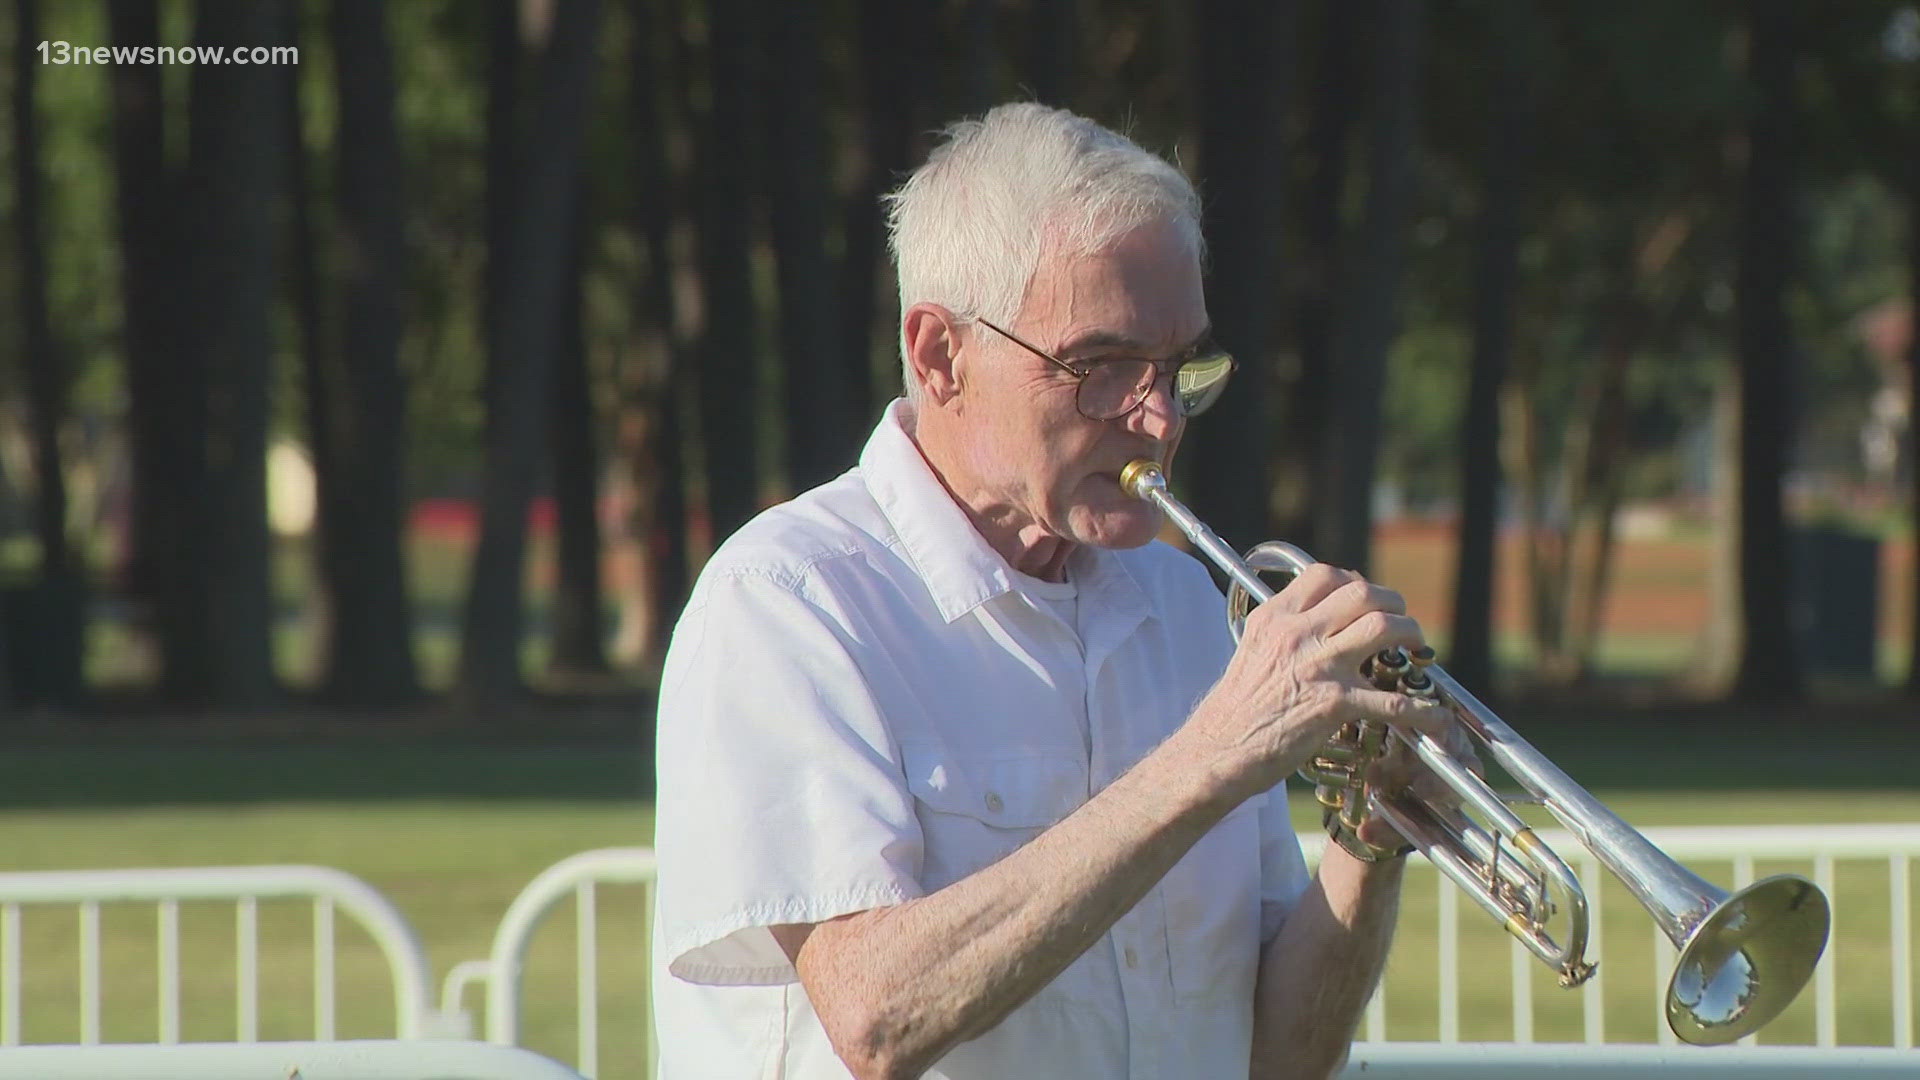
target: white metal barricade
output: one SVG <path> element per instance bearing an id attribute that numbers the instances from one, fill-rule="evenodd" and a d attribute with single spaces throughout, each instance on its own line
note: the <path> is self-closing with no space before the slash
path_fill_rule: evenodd
<path id="1" fill-rule="evenodd" d="M 300 1080 L 580 1080 L 578 1073 L 530 1051 L 472 1042 L 432 1040 L 372 1040 L 364 1041 L 268 1043 L 192 1043 L 167 1045 L 29 1046 L 0 1051 L 0 1080 L 260 1080 L 264 1078 L 296 1078 Z"/>
<path id="2" fill-rule="evenodd" d="M 1830 1080 L 1866 1080 L 1870 1078 L 1910 1078 L 1920 1073 L 1920 1052 L 1887 1048 L 1727 1047 L 1708 1048 L 1631 1045 L 1424 1043 L 1356 1044 L 1341 1077 L 1357 1080 L 1530 1080 L 1547 1075 L 1562 1080 L 1620 1080 L 1631 1077 L 1658 1080 Z"/>
<path id="3" fill-rule="evenodd" d="M 391 902 L 359 878 L 332 868 L 291 865 L 0 873 L 0 1045 L 12 1047 L 22 1044 L 22 905 L 78 905 L 79 924 L 80 1043 L 100 1042 L 101 992 L 100 904 L 119 902 L 154 902 L 158 911 L 158 1044 L 179 1044 L 181 992 L 179 906 L 182 901 L 225 900 L 235 901 L 237 1042 L 248 1043 L 258 1038 L 258 901 L 265 899 L 309 899 L 313 902 L 315 1038 L 333 1040 L 336 997 L 334 962 L 335 911 L 343 912 L 366 930 L 383 954 L 392 977 L 397 1037 L 411 1039 L 440 1032 L 431 1003 L 431 983 L 425 954 L 415 932 Z"/>
<path id="4" fill-rule="evenodd" d="M 1650 828 L 1643 831 L 1655 844 L 1682 862 L 1713 860 L 1732 864 L 1731 878 L 1707 873 L 1720 886 L 1732 888 L 1754 881 L 1756 861 L 1774 859 L 1810 862 L 1814 879 L 1832 896 L 1836 860 L 1874 860 L 1887 866 L 1893 1047 L 1913 1046 L 1912 899 L 1908 881 L 1912 857 L 1920 852 L 1920 825 L 1854 825 Z M 571 894 L 576 898 L 579 927 L 579 1069 L 591 1077 L 597 1065 L 597 959 L 593 956 L 594 882 L 651 882 L 657 865 L 650 848 L 612 848 L 580 853 L 543 872 L 517 897 L 497 933 L 491 958 L 462 963 L 449 972 L 441 1001 L 444 1014 L 456 1014 L 462 991 L 476 981 L 486 985 L 485 1038 L 510 1045 L 519 1040 L 520 967 L 530 936 L 548 911 Z M 1465 920 L 1485 918 L 1476 909 L 1458 904 L 1458 891 L 1449 884 L 1437 890 L 1439 921 L 1436 956 L 1441 1045 L 1460 1044 L 1460 927 Z M 1430 1058 L 1422 1043 L 1387 1043 L 1383 995 L 1370 1005 L 1361 1043 L 1383 1067 Z M 1815 1000 L 1817 1045 L 1834 1047 L 1837 1001 L 1830 948 L 1808 992 Z M 1602 869 L 1564 832 L 1542 829 L 1541 836 L 1579 870 L 1592 898 L 1596 928 L 1599 922 Z M 1695 1062 L 1684 1047 L 1608 1045 L 1606 1058 L 1624 1070 L 1660 1062 L 1664 1053 L 1681 1063 Z M 1718 1062 L 1758 1062 L 1771 1070 L 1796 1060 L 1787 1047 L 1768 1046 L 1716 1052 Z M 1605 1041 L 1598 981 L 1581 990 L 1585 1036 L 1591 1045 Z M 1533 1044 L 1530 992 L 1513 994 L 1513 1044 Z M 1516 987 L 1530 987 L 1538 963 L 1514 944 L 1511 976 Z M 1600 1048 L 1549 1043 L 1541 1051 L 1560 1063 Z M 1884 1059 L 1847 1050 L 1842 1057 L 1820 1057 L 1821 1068 Z M 1312 860 L 1323 847 L 1324 833 L 1301 833 L 1300 841 Z M 1920 1056 L 1900 1056 L 1908 1075 L 1920 1075 Z M 1862 914 L 1836 907 L 1836 927 Z M 1431 866 L 1417 857 L 1409 862 L 1412 873 L 1431 873 Z M 1606 957 L 1597 931 L 1591 943 L 1594 956 Z M 1505 1061 L 1533 1060 L 1516 1050 Z M 1650 1012 L 1661 997 L 1649 987 Z M 1520 1064 L 1504 1075 L 1528 1075 Z M 1394 1075 L 1441 1075 L 1417 1070 Z"/>
<path id="5" fill-rule="evenodd" d="M 488 959 L 463 961 L 451 970 L 443 986 L 442 1015 L 457 1016 L 463 990 L 478 981 L 486 987 L 485 1039 L 499 1045 L 514 1045 L 520 1040 L 521 974 L 532 935 L 549 912 L 570 895 L 575 899 L 577 919 L 577 1065 L 584 1076 L 593 1077 L 598 1069 L 598 979 L 596 883 L 652 883 L 657 863 L 652 849 L 636 847 L 592 850 L 573 855 L 542 872 L 512 901 L 496 932 Z M 657 1056 L 650 1008 L 646 1014 L 650 1076 Z"/>

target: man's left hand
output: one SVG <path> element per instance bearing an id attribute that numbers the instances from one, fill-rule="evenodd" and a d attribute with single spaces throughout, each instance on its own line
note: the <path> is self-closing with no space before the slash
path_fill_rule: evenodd
<path id="1" fill-rule="evenodd" d="M 1373 762 L 1367 773 L 1368 790 L 1407 795 L 1440 814 L 1457 816 L 1461 800 L 1458 793 L 1420 760 L 1411 746 L 1397 735 L 1389 735 L 1386 752 Z M 1443 734 L 1434 737 L 1455 757 L 1463 762 L 1475 775 L 1484 776 L 1484 770 L 1477 754 L 1473 739 L 1458 722 L 1447 725 Z M 1357 831 L 1359 838 L 1368 845 L 1387 851 L 1397 851 L 1411 842 L 1379 815 L 1369 815 Z"/>

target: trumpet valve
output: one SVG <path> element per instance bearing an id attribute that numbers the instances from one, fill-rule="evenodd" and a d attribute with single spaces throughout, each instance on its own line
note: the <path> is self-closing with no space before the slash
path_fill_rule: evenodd
<path id="1" fill-rule="evenodd" d="M 1366 800 L 1362 797 L 1348 797 L 1338 809 L 1339 821 L 1343 828 L 1357 837 L 1358 831 L 1369 816 Z"/>
<path id="2" fill-rule="evenodd" d="M 1359 775 L 1351 765 L 1324 757 L 1317 757 L 1301 767 L 1298 771 L 1300 778 L 1313 785 L 1316 800 L 1324 806 L 1337 808 L 1346 802 L 1349 793 L 1360 786 Z"/>
<path id="3" fill-rule="evenodd" d="M 1384 753 L 1387 747 L 1388 729 L 1384 723 L 1376 721 L 1364 721 L 1358 724 L 1355 736 L 1359 758 L 1362 764 L 1370 762 Z"/>
<path id="4" fill-rule="evenodd" d="M 1410 666 L 1411 662 L 1404 651 L 1396 647 L 1382 651 L 1367 661 L 1363 666 L 1363 675 L 1370 679 L 1377 688 L 1392 690 Z"/>
<path id="5" fill-rule="evenodd" d="M 1337 736 L 1321 746 L 1310 761 L 1316 766 L 1347 767 L 1362 763 L 1365 759 L 1364 748 L 1357 739 L 1347 739 Z"/>

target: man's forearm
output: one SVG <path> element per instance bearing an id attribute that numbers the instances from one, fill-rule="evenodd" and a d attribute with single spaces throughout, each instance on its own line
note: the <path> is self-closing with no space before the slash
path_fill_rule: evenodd
<path id="1" fill-rule="evenodd" d="M 1252 1075 L 1257 1080 L 1330 1077 L 1344 1061 L 1360 1016 L 1378 981 L 1390 946 L 1397 912 L 1404 858 L 1371 865 L 1358 862 L 1336 844 L 1329 843 L 1314 881 L 1262 956 L 1257 990 Z"/>
<path id="2" fill-rule="evenodd" d="M 1059 824 L 996 863 L 925 898 L 820 924 L 813 929 L 798 957 L 799 972 L 837 1052 L 859 1076 L 919 1075 L 956 1044 L 984 1033 L 1058 975 L 1130 909 L 1234 804 L 1210 776 L 1209 763 L 1175 737 Z"/>

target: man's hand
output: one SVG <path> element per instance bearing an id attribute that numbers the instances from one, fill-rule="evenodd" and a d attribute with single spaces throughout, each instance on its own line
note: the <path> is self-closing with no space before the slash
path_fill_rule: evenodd
<path id="1" fill-rule="evenodd" d="M 1396 736 L 1389 736 L 1386 752 L 1373 762 L 1366 776 L 1367 790 L 1392 794 L 1407 793 L 1415 800 L 1431 808 L 1443 818 L 1455 816 L 1461 801 L 1457 792 L 1422 762 L 1410 745 Z M 1448 722 L 1435 737 L 1451 755 L 1460 760 L 1476 775 L 1484 777 L 1484 769 L 1477 755 L 1472 738 L 1458 722 Z M 1355 832 L 1363 842 L 1376 848 L 1391 851 L 1400 850 L 1410 842 L 1380 816 L 1370 814 Z"/>
<path id="2" fill-rule="evenodd" d="M 1183 729 L 1226 752 L 1231 777 L 1244 784 L 1244 796 L 1270 788 L 1297 770 L 1344 722 L 1371 718 L 1438 735 L 1451 723 L 1445 707 L 1395 691 L 1377 689 L 1361 672 L 1366 659 L 1393 646 L 1411 651 L 1425 645 L 1419 625 L 1405 614 L 1404 599 L 1396 592 L 1371 583 L 1354 572 L 1316 563 L 1248 616 L 1240 645 L 1222 678 Z"/>

